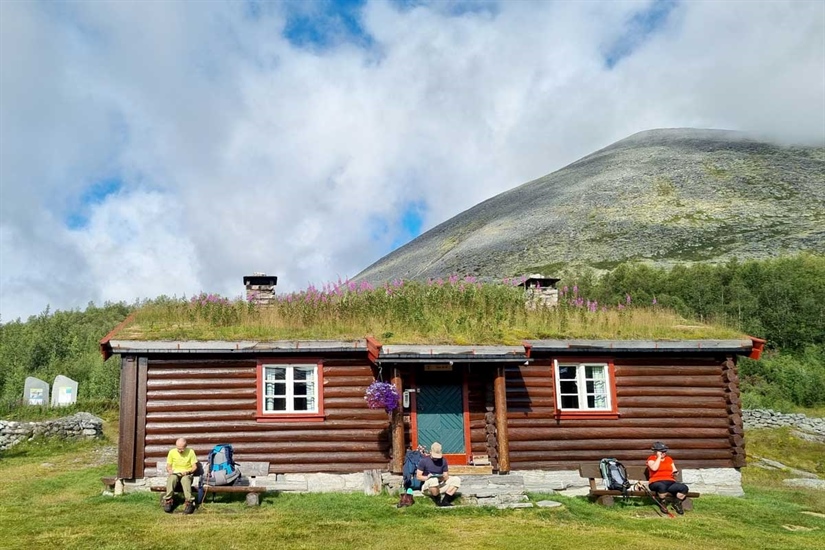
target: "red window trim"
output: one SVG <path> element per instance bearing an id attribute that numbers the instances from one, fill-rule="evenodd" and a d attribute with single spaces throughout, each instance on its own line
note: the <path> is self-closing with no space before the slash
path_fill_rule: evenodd
<path id="1" fill-rule="evenodd" d="M 603 420 L 611 420 L 621 418 L 618 409 L 615 375 L 615 366 L 612 358 L 606 357 L 594 357 L 564 356 L 562 357 L 554 357 L 551 364 L 551 378 L 553 383 L 554 415 L 555 419 L 560 420 L 580 419 Z M 556 383 L 556 366 L 561 363 L 575 363 L 579 364 L 598 363 L 606 364 L 608 368 L 608 378 L 611 408 L 610 410 L 561 410 L 559 401 Z"/>
<path id="2" fill-rule="evenodd" d="M 321 422 L 325 420 L 323 391 L 324 387 L 323 360 L 315 358 L 305 358 L 288 360 L 279 358 L 275 360 L 259 359 L 257 365 L 256 419 L 259 423 L 282 422 Z M 263 408 L 264 398 L 263 369 L 264 365 L 272 366 L 285 365 L 313 365 L 317 365 L 318 403 L 318 412 L 310 413 L 264 413 Z"/>

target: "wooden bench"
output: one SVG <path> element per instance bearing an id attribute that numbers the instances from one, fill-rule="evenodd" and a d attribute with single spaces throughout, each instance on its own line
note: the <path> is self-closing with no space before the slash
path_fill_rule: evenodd
<path id="1" fill-rule="evenodd" d="M 587 464 L 579 464 L 579 470 L 581 477 L 589 479 L 590 491 L 589 496 L 595 498 L 596 503 L 606 506 L 612 506 L 614 503 L 614 497 L 622 497 L 625 495 L 635 497 L 647 497 L 647 493 L 640 490 L 628 490 L 626 494 L 621 491 L 604 489 L 603 478 L 598 463 L 589 463 Z M 633 485 L 638 481 L 647 481 L 647 469 L 645 466 L 625 465 L 629 482 Z M 700 493 L 693 492 L 689 492 L 686 499 L 682 502 L 684 510 L 693 510 L 693 504 L 691 499 L 700 497 Z M 677 471 L 675 480 L 681 482 L 681 471 Z"/>
<path id="2" fill-rule="evenodd" d="M 268 490 L 266 486 L 257 486 L 257 476 L 267 476 L 269 472 L 269 462 L 237 462 L 243 476 L 232 485 L 227 485 L 217 486 L 204 483 L 205 495 L 212 494 L 214 500 L 215 493 L 245 493 L 247 506 L 256 506 L 260 504 L 260 494 L 264 493 Z M 159 461 L 157 464 L 157 475 L 160 477 L 166 477 L 166 461 Z M 165 492 L 167 487 L 163 486 L 151 486 L 150 490 L 154 492 Z M 208 464 L 204 462 L 201 466 L 204 472 Z M 197 490 L 196 484 L 193 484 L 193 490 Z"/>

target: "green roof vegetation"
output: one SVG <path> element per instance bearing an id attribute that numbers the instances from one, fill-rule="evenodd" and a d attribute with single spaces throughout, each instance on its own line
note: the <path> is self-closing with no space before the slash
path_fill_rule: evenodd
<path id="1" fill-rule="evenodd" d="M 519 345 L 525 339 L 730 339 L 746 337 L 741 331 L 687 319 L 654 302 L 635 304 L 629 295 L 619 304 L 600 304 L 581 295 L 577 287 L 560 290 L 559 307 L 525 308 L 525 291 L 512 281 L 507 284 L 481 283 L 470 277 L 424 282 L 397 281 L 375 288 L 366 283 L 342 282 L 279 296 L 273 304 L 263 306 L 241 300 L 232 301 L 216 295 L 201 294 L 190 299 L 159 299 L 144 305 L 113 338 L 121 340 L 356 340 L 372 334 L 382 343 L 480 345 L 485 344 Z"/>

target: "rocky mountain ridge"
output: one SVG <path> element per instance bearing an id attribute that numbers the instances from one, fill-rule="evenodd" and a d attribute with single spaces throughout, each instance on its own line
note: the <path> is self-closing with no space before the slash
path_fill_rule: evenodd
<path id="1" fill-rule="evenodd" d="M 825 251 L 825 147 L 787 147 L 753 139 L 741 133 L 721 130 L 663 129 L 640 132 L 593 153 L 557 171 L 489 199 L 444 222 L 366 268 L 355 278 L 376 283 L 397 278 L 424 279 L 454 274 L 500 278 L 537 270 L 552 271 L 566 265 L 586 265 L 607 269 L 629 259 L 663 265 L 685 262 L 716 262 L 734 258 L 762 258 L 808 250 Z"/>

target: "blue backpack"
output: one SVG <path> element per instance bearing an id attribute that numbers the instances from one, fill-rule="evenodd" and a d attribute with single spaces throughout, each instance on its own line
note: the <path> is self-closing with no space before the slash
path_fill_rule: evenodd
<path id="1" fill-rule="evenodd" d="M 241 472 L 237 464 L 234 460 L 234 451 L 231 444 L 221 444 L 215 446 L 208 456 L 208 484 L 216 486 L 221 485 L 232 485 L 240 478 Z"/>
<path id="2" fill-rule="evenodd" d="M 403 481 L 404 489 L 421 490 L 422 482 L 416 478 L 416 472 L 419 462 L 423 456 L 421 452 L 411 450 L 406 452 L 403 470 Z"/>

